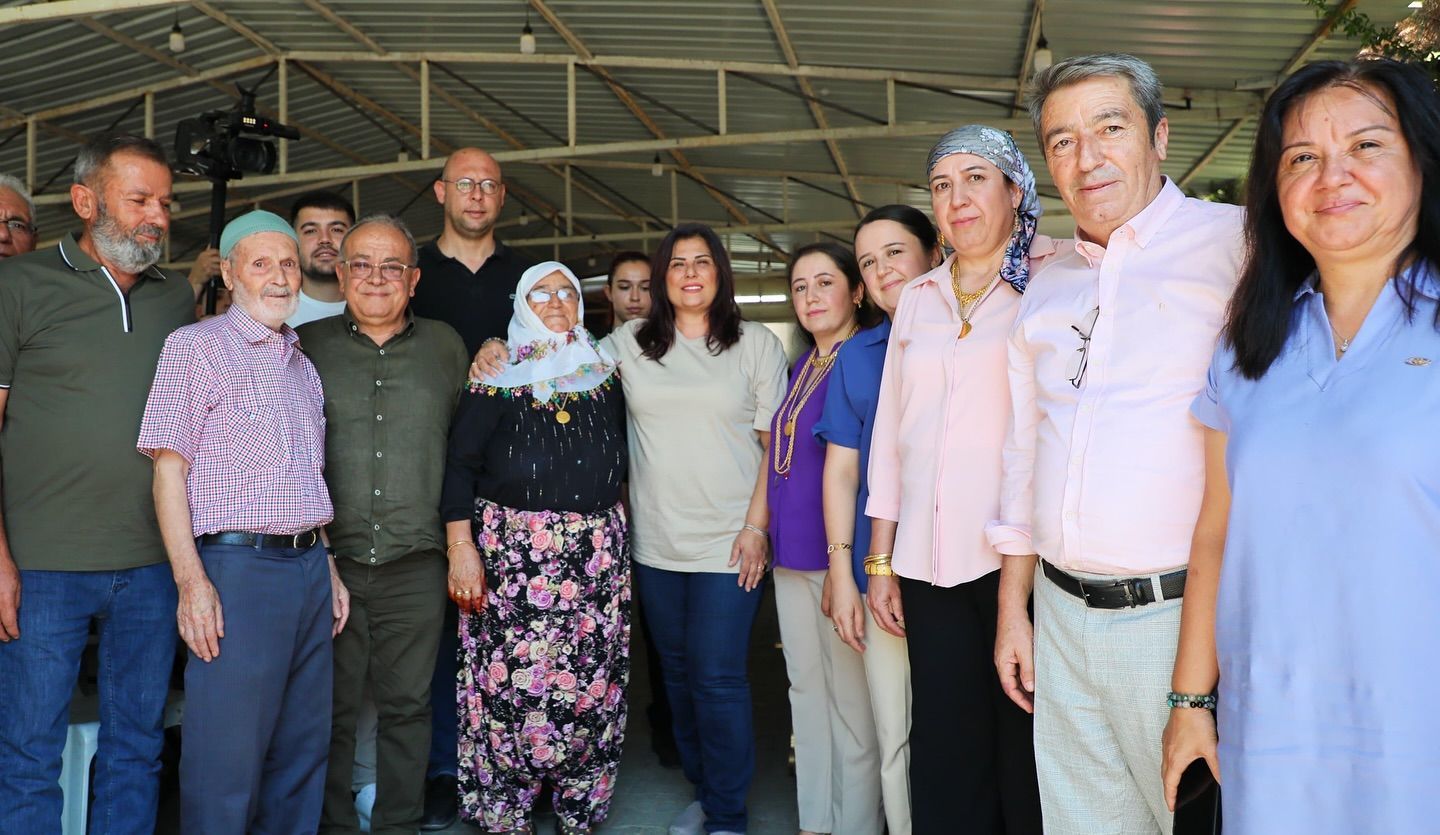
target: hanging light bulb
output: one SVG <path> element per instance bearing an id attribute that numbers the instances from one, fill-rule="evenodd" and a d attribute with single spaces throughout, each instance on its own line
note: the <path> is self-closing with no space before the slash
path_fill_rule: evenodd
<path id="1" fill-rule="evenodd" d="M 662 177 L 664 170 L 658 151 L 654 157 L 651 169 L 652 176 L 657 177 Z"/>
<path id="2" fill-rule="evenodd" d="M 169 50 L 173 53 L 181 53 L 185 51 L 186 47 L 185 37 L 181 28 L 177 11 L 175 21 L 169 34 L 168 44 Z"/>
<path id="3" fill-rule="evenodd" d="M 525 226 L 529 224 L 530 218 L 528 212 L 522 210 L 516 220 L 517 226 Z"/>
<path id="4" fill-rule="evenodd" d="M 533 55 L 536 51 L 536 38 L 530 24 L 529 13 L 529 7 L 527 3 L 526 16 L 526 21 L 519 40 L 519 49 L 521 54 L 526 55 Z"/>
<path id="5" fill-rule="evenodd" d="M 1037 42 L 1037 47 L 1033 57 L 1033 70 L 1037 73 L 1044 71 L 1054 64 L 1054 56 L 1044 35 L 1042 30 Z"/>

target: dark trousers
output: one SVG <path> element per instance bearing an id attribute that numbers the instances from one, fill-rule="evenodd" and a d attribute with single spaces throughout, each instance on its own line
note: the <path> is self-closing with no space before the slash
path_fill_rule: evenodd
<path id="1" fill-rule="evenodd" d="M 1012 702 L 1000 686 L 994 664 L 999 570 L 948 589 L 899 577 L 906 627 L 912 690 L 910 773 L 913 831 L 917 835 L 944 835 L 962 830 L 975 835 L 1024 835 L 1042 832 L 1031 716 Z"/>
<path id="2" fill-rule="evenodd" d="M 459 665 L 459 615 L 457 605 L 447 597 L 444 603 L 442 628 L 434 661 L 431 683 L 431 701 L 432 711 L 430 745 L 426 776 L 429 780 L 442 775 L 458 776 L 458 725 L 457 680 Z"/>
<path id="3" fill-rule="evenodd" d="M 639 603 L 638 596 L 634 609 L 635 617 L 634 622 L 638 627 L 645 650 L 646 667 L 648 675 L 650 702 L 645 711 L 647 720 L 651 727 L 652 737 L 673 738 L 673 717 L 661 670 L 659 654 L 656 649 L 644 611 L 644 607 Z"/>
<path id="4" fill-rule="evenodd" d="M 376 798 L 369 830 L 375 835 L 414 834 L 423 815 L 424 785 L 431 730 L 431 678 L 443 621 L 448 566 L 443 554 L 414 554 L 383 565 L 371 566 L 340 557 L 336 566 L 351 596 L 350 619 L 344 631 L 334 639 L 334 689 L 329 762 L 321 832 L 357 835 L 360 831 L 351 791 L 357 721 L 365 685 L 368 681 L 379 719 L 376 746 Z"/>
<path id="5" fill-rule="evenodd" d="M 60 833 L 63 801 L 60 780 L 71 702 L 92 622 L 98 625 L 98 675 L 100 726 L 95 760 L 94 803 L 89 816 L 91 832 L 119 835 L 153 833 L 158 803 L 163 714 L 177 639 L 175 621 L 176 589 L 168 563 L 118 571 L 21 571 L 21 603 L 18 613 L 19 638 L 0 645 L 0 833 Z"/>
<path id="6" fill-rule="evenodd" d="M 754 770 L 755 746 L 751 700 L 747 669 L 749 637 L 761 597 L 761 588 L 748 592 L 738 586 L 736 574 L 676 572 L 635 564 L 633 575 L 659 656 L 673 715 L 673 726 L 683 773 L 697 788 L 697 797 L 705 810 L 707 830 L 745 832 L 747 824 L 746 800 Z"/>
<path id="7" fill-rule="evenodd" d="M 188 835 L 290 835 L 315 832 L 321 813 L 330 730 L 333 671 L 332 642 L 332 600 L 327 555 L 319 543 L 307 550 L 202 544 L 199 555 L 221 601 L 224 629 L 217 657 L 207 664 L 190 652 L 185 675 L 186 703 L 182 733 L 180 830 Z"/>

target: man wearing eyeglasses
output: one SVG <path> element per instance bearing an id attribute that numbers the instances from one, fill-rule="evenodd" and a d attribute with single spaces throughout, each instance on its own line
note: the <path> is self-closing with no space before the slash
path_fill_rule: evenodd
<path id="1" fill-rule="evenodd" d="M 351 594 L 351 620 L 334 642 L 335 673 L 329 767 L 321 832 L 357 832 L 359 825 L 351 793 L 357 718 L 367 683 L 378 715 L 376 790 L 370 832 L 388 835 L 414 833 L 421 823 L 431 732 L 431 677 L 442 630 L 448 566 L 439 509 L 449 427 L 469 359 L 461 339 L 450 325 L 418 316 L 406 308 L 422 278 L 414 238 L 398 217 L 374 215 L 362 219 L 340 240 L 336 269 L 346 309 L 339 315 L 305 324 L 298 331 L 301 345 L 319 372 L 326 395 L 326 478 L 337 514 L 327 530 L 341 577 Z M 454 723 L 454 681 L 444 687 L 448 718 Z"/>
<path id="2" fill-rule="evenodd" d="M 409 307 L 416 316 L 444 321 L 460 334 L 468 355 L 473 357 L 488 338 L 504 339 L 513 309 L 513 293 L 522 274 L 532 263 L 497 240 L 495 230 L 507 194 L 499 163 L 485 151 L 473 147 L 455 151 L 447 160 L 440 178 L 434 184 L 435 199 L 443 206 L 444 228 L 438 239 L 421 247 L 417 261 L 425 280 L 419 284 Z M 458 613 L 453 603 L 446 601 L 446 619 L 433 679 L 433 731 L 426 795 L 426 809 L 420 828 L 426 831 L 445 829 L 455 821 L 458 809 L 457 722 L 453 690 L 458 646 Z"/>
<path id="3" fill-rule="evenodd" d="M 1204 482 L 1202 429 L 1188 412 L 1205 376 L 1242 259 L 1241 209 L 1188 198 L 1161 173 L 1168 137 L 1159 81 L 1150 66 L 1128 54 L 1070 58 L 1035 76 L 1030 110 L 1049 171 L 1076 223 L 1076 241 L 1040 268 L 1026 291 L 1010 341 L 1011 437 L 1005 446 L 1001 519 L 988 527 L 989 540 L 1003 559 L 995 665 L 1010 698 L 1035 714 L 1035 748 L 1045 830 L 1050 835 L 1170 833 L 1173 822 L 1162 791 L 1160 755 L 1191 540 Z M 1026 608 L 1034 588 L 1034 629 Z"/>
<path id="4" fill-rule="evenodd" d="M 37 231 L 34 221 L 35 215 L 33 201 L 22 183 L 15 177 L 0 173 L 0 259 L 33 251 L 37 238 Z"/>

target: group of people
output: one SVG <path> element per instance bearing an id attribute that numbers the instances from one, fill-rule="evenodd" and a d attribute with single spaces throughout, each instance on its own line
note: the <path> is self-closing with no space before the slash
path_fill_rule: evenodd
<path id="1" fill-rule="evenodd" d="M 1187 769 L 1223 776 L 1224 827 L 1237 832 L 1417 832 L 1429 828 L 1426 788 L 1440 775 L 1439 722 L 1425 704 L 1440 658 L 1427 638 L 1440 624 L 1426 597 L 1440 579 L 1429 538 L 1440 533 L 1440 471 L 1422 426 L 1440 398 L 1440 178 L 1440 97 L 1419 69 L 1384 59 L 1310 64 L 1279 84 L 1261 114 L 1243 208 L 1189 198 L 1161 172 L 1169 136 L 1158 77 L 1133 55 L 1069 58 L 1035 75 L 1029 109 L 1047 169 L 1076 228 L 1073 241 L 1037 233 L 1042 208 L 1030 162 L 1005 131 L 969 124 L 941 136 L 925 164 L 934 221 L 908 205 L 873 208 L 845 244 L 820 241 L 791 253 L 788 293 L 803 344 L 793 364 L 773 331 L 742 318 L 723 241 L 705 225 L 676 225 L 653 254 L 623 253 L 609 271 L 615 328 L 598 341 L 586 327 L 581 281 L 561 262 L 528 263 L 493 237 L 506 192 L 498 163 L 477 148 L 455 152 L 434 187 L 445 232 L 422 248 L 395 216 L 355 214 L 334 195 L 303 196 L 287 219 L 259 210 L 232 219 L 212 257 L 235 301 L 225 314 L 195 322 L 193 283 L 157 268 L 169 224 L 170 172 L 159 146 L 134 136 L 103 136 L 80 153 L 70 197 L 85 231 L 33 254 L 33 210 L 18 183 L 1 180 L 0 262 L 0 704 L 0 830 L 54 831 L 69 697 L 92 626 L 98 634 L 101 725 L 91 826 L 102 832 L 149 832 L 155 823 L 161 732 L 177 632 L 187 648 L 180 803 L 184 833 L 356 832 L 356 760 L 374 766 L 373 833 L 446 826 L 447 806 L 488 832 L 530 832 L 537 797 L 548 786 L 562 833 L 592 832 L 607 816 L 625 734 L 632 594 L 648 628 L 679 763 L 696 797 L 669 825 L 671 835 L 744 832 L 756 753 L 746 660 L 763 584 L 773 581 L 790 690 L 800 831 L 804 833 L 1169 833 Z"/>

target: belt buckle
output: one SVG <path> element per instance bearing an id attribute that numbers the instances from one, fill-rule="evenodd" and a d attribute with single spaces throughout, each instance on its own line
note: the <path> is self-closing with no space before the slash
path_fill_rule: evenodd
<path id="1" fill-rule="evenodd" d="M 295 549 L 307 549 L 313 546 L 318 539 L 318 533 L 313 529 L 308 531 L 292 535 L 292 543 L 291 547 Z M 301 545 L 299 540 L 307 534 L 312 537 L 307 544 Z"/>

